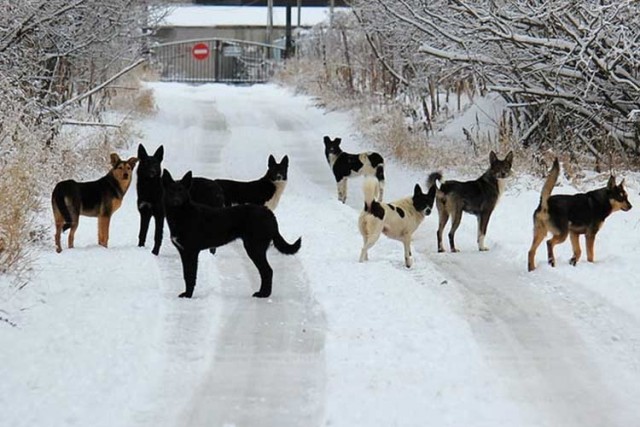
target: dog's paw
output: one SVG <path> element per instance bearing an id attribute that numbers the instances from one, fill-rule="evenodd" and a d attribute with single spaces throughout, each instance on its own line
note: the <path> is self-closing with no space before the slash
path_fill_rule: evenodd
<path id="1" fill-rule="evenodd" d="M 576 257 L 572 257 L 570 260 L 569 264 L 575 267 L 577 265 L 577 261 Z"/>
<path id="2" fill-rule="evenodd" d="M 451 251 L 453 253 L 459 253 L 460 251 L 460 250 L 456 248 L 452 248 Z"/>
<path id="3" fill-rule="evenodd" d="M 159 248 L 156 248 L 154 247 L 151 252 L 153 253 L 151 254 L 158 256 L 159 254 Z"/>
<path id="4" fill-rule="evenodd" d="M 555 259 L 551 258 L 548 259 L 548 263 L 551 267 L 555 267 Z"/>
<path id="5" fill-rule="evenodd" d="M 256 291 L 252 296 L 256 298 L 267 298 L 269 297 L 271 293 L 269 292 Z"/>
<path id="6" fill-rule="evenodd" d="M 479 247 L 479 251 L 483 252 L 488 251 L 489 251 L 489 248 L 487 247 Z"/>
<path id="7" fill-rule="evenodd" d="M 177 297 L 182 298 L 190 298 L 192 297 L 192 293 L 189 293 L 185 291 L 178 295 L 180 296 Z"/>

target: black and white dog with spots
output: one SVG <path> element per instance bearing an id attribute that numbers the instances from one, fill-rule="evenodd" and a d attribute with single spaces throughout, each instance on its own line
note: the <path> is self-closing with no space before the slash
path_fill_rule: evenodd
<path id="1" fill-rule="evenodd" d="M 368 250 L 374 246 L 382 232 L 390 239 L 401 241 L 404 246 L 404 256 L 406 268 L 410 268 L 412 264 L 411 242 L 412 236 L 426 216 L 430 215 L 434 204 L 437 187 L 434 183 L 425 195 L 419 184 L 415 185 L 413 195 L 390 203 L 384 203 L 376 200 L 374 196 L 378 190 L 376 181 L 368 177 L 364 183 L 364 208 L 359 217 L 358 226 L 363 239 L 363 244 L 359 262 L 368 261 Z"/>
<path id="2" fill-rule="evenodd" d="M 333 140 L 328 136 L 324 136 L 325 154 L 327 160 L 333 172 L 337 185 L 338 199 L 345 204 L 347 195 L 347 179 L 354 176 L 371 176 L 377 178 L 379 193 L 375 199 L 381 201 L 383 197 L 384 181 L 384 161 L 382 156 L 376 152 L 365 152 L 357 154 L 346 153 L 340 148 L 341 138 L 336 138 Z"/>

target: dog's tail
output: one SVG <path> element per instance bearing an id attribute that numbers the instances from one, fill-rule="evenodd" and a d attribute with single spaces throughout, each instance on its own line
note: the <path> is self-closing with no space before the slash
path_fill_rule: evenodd
<path id="1" fill-rule="evenodd" d="M 443 182 L 443 177 L 442 172 L 438 171 L 431 173 L 428 177 L 426 182 L 426 186 L 429 190 L 434 184 L 435 186 L 438 182 L 439 181 L 441 185 Z"/>
<path id="2" fill-rule="evenodd" d="M 551 194 L 552 190 L 556 183 L 559 175 L 560 168 L 558 158 L 555 158 L 551 169 L 546 179 L 543 187 L 541 192 L 540 203 L 541 210 L 546 211 L 548 208 L 548 200 Z"/>
<path id="3" fill-rule="evenodd" d="M 288 243 L 283 237 L 277 229 L 273 239 L 274 245 L 278 251 L 284 254 L 288 255 L 292 255 L 298 252 L 301 246 L 301 236 L 292 244 Z"/>
<path id="4" fill-rule="evenodd" d="M 376 195 L 380 194 L 380 185 L 379 181 L 371 178 L 366 178 L 363 184 L 364 198 L 364 212 L 368 213 L 377 217 L 381 219 L 384 218 L 384 209 L 379 201 L 376 200 Z"/>
<path id="5" fill-rule="evenodd" d="M 365 211 L 370 211 L 372 204 L 376 201 L 376 197 L 380 191 L 380 184 L 378 180 L 370 178 L 366 178 L 363 183 L 364 203 L 365 207 L 364 208 Z"/>
<path id="6" fill-rule="evenodd" d="M 52 201 L 55 206 L 60 212 L 64 219 L 64 223 L 62 229 L 64 231 L 68 230 L 72 224 L 72 219 L 70 213 L 66 204 L 64 195 L 62 190 L 57 186 L 54 189 L 52 196 Z"/>

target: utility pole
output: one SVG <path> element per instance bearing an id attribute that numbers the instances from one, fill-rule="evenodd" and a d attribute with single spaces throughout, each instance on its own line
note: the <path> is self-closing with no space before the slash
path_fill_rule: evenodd
<path id="1" fill-rule="evenodd" d="M 330 26 L 332 29 L 333 25 L 334 11 L 335 4 L 335 0 L 330 0 Z"/>
<path id="2" fill-rule="evenodd" d="M 267 27 L 267 44 L 272 44 L 273 24 L 273 0 L 268 0 L 268 6 Z"/>

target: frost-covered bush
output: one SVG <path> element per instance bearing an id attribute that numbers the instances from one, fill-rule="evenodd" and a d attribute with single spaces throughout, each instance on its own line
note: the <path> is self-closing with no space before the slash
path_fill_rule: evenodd
<path id="1" fill-rule="evenodd" d="M 19 273 L 28 267 L 29 244 L 42 238 L 43 226 L 50 221 L 50 193 L 56 181 L 68 178 L 83 179 L 108 170 L 108 152 L 128 140 L 130 130 L 119 118 L 115 127 L 104 127 L 106 109 L 121 108 L 130 111 L 153 112 L 153 97 L 147 93 L 141 96 L 134 81 L 126 81 L 128 93 L 134 93 L 125 104 L 118 100 L 118 91 L 107 86 L 115 77 L 141 63 L 144 51 L 145 27 L 150 26 L 149 12 L 154 1 L 116 0 L 112 1 L 92 0 L 0 0 L 0 273 Z"/>

